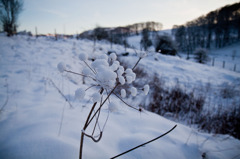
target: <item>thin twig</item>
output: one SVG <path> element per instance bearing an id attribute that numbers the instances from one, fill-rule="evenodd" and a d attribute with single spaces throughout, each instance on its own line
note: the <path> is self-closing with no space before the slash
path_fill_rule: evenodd
<path id="1" fill-rule="evenodd" d="M 65 108 L 65 102 L 64 105 L 62 112 L 60 124 L 58 135 L 59 136 L 60 136 L 62 127 L 63 120 L 64 116 Z"/>
<path id="2" fill-rule="evenodd" d="M 113 92 L 114 95 L 118 98 L 125 104 L 129 107 L 134 109 L 140 111 L 140 110 L 132 106 L 127 103 L 120 97 L 115 93 Z"/>
<path id="3" fill-rule="evenodd" d="M 95 130 L 97 123 L 99 128 L 100 132 L 101 130 L 98 120 L 99 120 L 99 117 L 101 112 L 100 110 L 97 116 L 94 128 L 92 134 L 93 135 L 95 131 Z M 102 94 L 101 98 L 100 105 L 102 104 L 103 96 Z M 95 111 L 94 112 L 95 114 Z"/>
<path id="4" fill-rule="evenodd" d="M 100 86 L 98 85 L 93 85 L 84 90 L 86 91 L 91 88 L 96 86 Z"/>
<path id="5" fill-rule="evenodd" d="M 118 82 L 108 95 L 100 106 L 97 110 L 92 117 L 88 122 L 86 126 L 88 126 L 90 124 L 94 117 L 97 113 L 97 112 L 101 110 L 102 106 L 103 106 L 110 96 L 112 94 L 119 84 Z"/>
<path id="6" fill-rule="evenodd" d="M 93 136 L 96 128 L 96 124 L 97 126 L 98 124 L 99 130 L 101 130 L 100 127 L 98 120 L 99 120 L 100 112 L 101 112 L 100 110 L 97 116 L 97 118 L 95 115 L 96 119 L 95 123 L 92 134 Z M 94 111 L 94 113 L 95 113 L 95 112 Z"/>
<path id="7" fill-rule="evenodd" d="M 102 129 L 102 133 L 104 130 L 109 117 L 109 111 L 108 109 L 108 114 L 104 124 Z"/>
<path id="8" fill-rule="evenodd" d="M 78 75 L 85 77 L 88 77 L 94 80 L 95 81 L 97 80 L 93 78 L 93 77 L 79 73 L 73 72 L 74 71 L 64 70 L 66 72 Z"/>
<path id="9" fill-rule="evenodd" d="M 175 125 L 175 126 L 165 133 L 159 136 L 158 137 L 151 140 L 142 144 L 137 146 L 122 153 L 118 155 L 111 158 L 112 159 L 116 158 L 130 152 L 131 151 L 132 151 L 138 148 L 150 143 L 154 141 L 159 139 L 160 138 L 166 135 L 176 128 L 177 125 Z"/>
<path id="10" fill-rule="evenodd" d="M 135 69 L 139 62 L 140 62 L 142 58 L 140 57 L 132 69 L 133 71 Z"/>
<path id="11" fill-rule="evenodd" d="M 1 106 L 0 111 L 1 112 L 2 112 L 4 108 L 7 104 L 9 99 L 9 89 L 7 79 L 6 80 L 6 87 L 7 91 L 6 89 L 7 96 L 5 101 L 3 105 Z"/>
<path id="12" fill-rule="evenodd" d="M 85 122 L 81 135 L 80 143 L 79 158 L 80 159 L 82 159 L 83 147 L 84 136 L 85 136 L 84 132 L 87 128 L 90 122 L 89 121 L 90 118 L 92 114 L 97 103 L 98 102 L 95 102 L 92 107 Z M 102 94 L 104 90 L 103 87 L 100 91 L 100 94 Z M 97 114 L 95 112 L 93 117 Z M 91 120 L 93 119 L 92 117 Z"/>
<path id="13" fill-rule="evenodd" d="M 92 136 L 87 134 L 84 132 L 84 135 L 90 138 L 95 142 L 99 142 L 101 140 L 102 136 L 102 132 L 100 132 L 99 137 L 100 138 L 96 139 Z"/>
<path id="14" fill-rule="evenodd" d="M 90 67 L 86 61 L 84 61 L 84 62 L 89 69 L 95 74 L 97 73 Z"/>
<path id="15" fill-rule="evenodd" d="M 57 89 L 60 95 L 64 98 L 67 103 L 68 101 L 68 103 L 70 107 L 70 108 L 74 108 L 70 102 L 67 98 L 62 92 L 55 84 L 51 79 L 49 79 L 50 83 Z"/>

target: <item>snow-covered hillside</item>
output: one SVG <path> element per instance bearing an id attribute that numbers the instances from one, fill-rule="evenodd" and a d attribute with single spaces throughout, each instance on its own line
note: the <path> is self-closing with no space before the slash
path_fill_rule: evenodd
<path id="1" fill-rule="evenodd" d="M 81 132 L 88 113 L 90 110 L 92 103 L 88 98 L 81 100 L 74 99 L 74 93 L 77 88 L 87 88 L 83 83 L 83 77 L 67 73 L 61 74 L 56 67 L 59 62 L 64 62 L 70 70 L 80 73 L 85 66 L 78 58 L 79 53 L 88 53 L 89 57 L 94 57 L 101 54 L 106 53 L 110 50 L 110 45 L 105 43 L 97 43 L 95 48 L 93 48 L 93 42 L 86 40 L 78 40 L 72 39 L 56 41 L 48 38 L 40 38 L 21 36 L 7 37 L 0 34 L 0 138 L 0 159 L 24 159 L 28 158 L 41 159 L 49 158 L 53 159 L 78 158 Z M 194 159 L 208 158 L 212 159 L 233 158 L 240 158 L 240 141 L 228 135 L 212 134 L 202 133 L 195 129 L 166 119 L 158 115 L 145 110 L 141 113 L 126 106 L 118 99 L 113 96 L 111 99 L 117 106 L 117 111 L 113 112 L 109 112 L 107 103 L 101 113 L 100 126 L 104 128 L 102 139 L 97 144 L 88 138 L 84 139 L 83 158 L 87 159 L 96 158 L 110 158 L 122 152 L 158 136 L 164 133 L 170 129 L 176 124 L 178 125 L 171 133 L 156 141 L 118 158 L 131 159 L 143 159 L 147 158 L 156 159 L 160 158 L 183 159 L 193 158 Z M 215 88 L 226 82 L 231 83 L 239 81 L 240 77 L 239 73 L 198 64 L 175 57 L 160 55 L 149 54 L 149 56 L 143 59 L 139 65 L 147 69 L 149 74 L 157 74 L 165 79 L 169 85 L 173 85 L 177 80 L 184 84 L 199 85 L 211 83 Z M 138 60 L 133 49 L 129 49 L 130 56 L 121 58 L 131 66 Z M 118 45 L 114 45 L 112 49 L 119 55 L 124 52 L 124 48 Z M 90 88 L 87 92 L 86 96 L 90 98 L 92 93 L 98 91 L 94 88 Z M 139 102 L 139 98 L 129 100 L 135 107 Z M 71 107 L 58 90 L 59 88 L 66 98 L 70 101 Z"/>
<path id="2" fill-rule="evenodd" d="M 239 48 L 240 43 L 239 42 L 223 48 L 217 49 L 211 49 L 207 51 L 209 58 L 209 59 L 207 63 L 208 66 L 211 66 L 223 69 L 225 69 L 233 71 L 240 72 L 240 46 Z M 130 46 L 137 49 L 141 49 L 140 40 L 141 42 L 142 35 L 140 34 L 138 35 L 136 35 L 128 37 L 127 40 Z M 174 40 L 174 37 L 171 32 L 171 30 L 162 30 L 158 32 L 158 35 L 167 35 L 173 38 Z M 178 54 L 182 57 L 180 58 L 186 59 L 187 57 L 187 53 L 179 52 Z M 190 61 L 196 61 L 194 60 L 194 56 L 195 55 L 191 54 L 189 56 L 190 60 L 189 58 Z M 154 35 L 153 37 L 150 33 L 150 37 L 153 43 L 154 44 L 155 44 Z M 152 46 L 147 49 L 150 51 L 155 51 L 154 46 Z"/>

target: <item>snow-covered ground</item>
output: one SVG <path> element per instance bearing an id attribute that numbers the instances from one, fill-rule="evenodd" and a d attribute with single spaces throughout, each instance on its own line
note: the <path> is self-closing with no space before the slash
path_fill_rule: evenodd
<path id="1" fill-rule="evenodd" d="M 35 158 L 33 159 L 49 158 L 53 159 L 78 158 L 80 141 L 81 130 L 92 105 L 91 99 L 77 100 L 73 97 L 76 89 L 84 87 L 82 83 L 82 77 L 70 74 L 61 74 L 57 69 L 57 63 L 62 62 L 67 63 L 67 68 L 80 73 L 85 66 L 78 58 L 79 53 L 88 53 L 89 57 L 99 54 L 107 53 L 110 48 L 110 44 L 98 43 L 93 50 L 93 42 L 85 40 L 60 40 L 56 41 L 46 38 L 38 38 L 22 36 L 8 37 L 0 34 L 0 138 L 0 159 L 17 159 Z M 234 158 L 240 158 L 240 141 L 228 135 L 221 135 L 201 133 L 197 130 L 169 120 L 150 112 L 146 111 L 141 113 L 126 106 L 117 98 L 111 97 L 111 100 L 117 105 L 118 110 L 114 112 L 109 112 L 107 103 L 102 109 L 100 121 L 100 127 L 104 129 L 102 138 L 100 142 L 96 143 L 86 137 L 84 141 L 84 151 L 83 156 L 85 159 L 98 158 L 110 158 L 126 150 L 156 137 L 164 133 L 170 129 L 176 124 L 178 125 L 171 133 L 156 141 L 118 158 L 130 159 L 151 158 L 155 159 L 162 158 L 188 159 L 189 158 L 200 159 L 204 156 L 211 159 Z M 189 83 L 196 85 L 206 84 L 210 82 L 213 86 L 218 86 L 225 82 L 231 83 L 240 80 L 240 74 L 236 72 L 221 69 L 199 64 L 176 57 L 150 54 L 138 64 L 148 70 L 150 75 L 156 73 L 168 81 L 168 84 L 173 84 L 177 80 L 184 84 Z M 127 62 L 132 66 L 137 60 L 134 51 L 129 48 L 130 56 L 121 58 Z M 115 44 L 112 49 L 119 54 L 124 52 L 124 48 Z M 72 109 L 67 101 L 62 97 L 57 88 L 61 90 L 70 102 L 73 107 Z M 87 91 L 86 97 L 90 97 L 92 93 L 97 91 L 94 87 Z M 139 102 L 134 100 L 130 103 L 134 104 Z M 104 126 L 107 117 L 108 119 L 106 125 Z"/>
<path id="2" fill-rule="evenodd" d="M 240 73 L 240 46 L 239 48 L 240 42 L 230 45 L 232 46 L 227 46 L 223 48 L 219 49 L 212 49 L 207 51 L 209 58 L 207 64 L 209 66 L 215 67 L 217 68 L 229 70 Z M 187 58 L 187 54 L 180 53 L 181 57 L 185 59 Z M 194 61 L 194 56 L 192 53 L 190 56 L 189 54 L 190 60 L 190 61 Z"/>
<path id="3" fill-rule="evenodd" d="M 208 53 L 209 59 L 207 63 L 208 66 L 216 67 L 218 68 L 225 69 L 233 71 L 240 72 L 240 44 L 239 42 L 229 46 L 227 46 L 223 48 L 219 49 L 214 49 L 208 50 Z M 136 35 L 128 37 L 127 40 L 131 47 L 141 50 L 140 40 L 141 42 L 141 34 L 137 35 Z M 171 31 L 172 30 L 163 30 L 158 32 L 158 35 L 167 35 L 172 36 Z M 187 57 L 187 53 L 185 53 L 179 52 L 179 55 L 184 59 L 188 58 Z M 193 61 L 194 61 L 194 55 L 193 54 L 189 55 L 190 59 L 188 60 Z M 149 47 L 151 48 L 148 48 L 149 51 L 153 51 L 155 50 L 153 46 Z M 154 44 L 154 38 L 150 33 L 150 37 L 153 41 Z"/>

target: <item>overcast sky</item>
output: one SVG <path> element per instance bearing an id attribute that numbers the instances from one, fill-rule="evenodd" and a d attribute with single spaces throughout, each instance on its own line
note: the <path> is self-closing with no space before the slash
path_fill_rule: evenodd
<path id="1" fill-rule="evenodd" d="M 19 18 L 19 30 L 25 30 L 30 31 L 35 35 L 35 27 L 37 27 L 39 33 L 54 33 L 54 28 L 59 33 L 73 34 L 82 32 L 82 31 L 93 28 L 98 25 L 104 27 L 122 26 L 139 22 L 151 21 L 160 22 L 163 24 L 163 29 L 168 29 L 175 25 L 179 25 L 194 19 L 211 11 L 219 8 L 228 4 L 239 2 L 239 0 L 24 0 L 24 9 Z"/>

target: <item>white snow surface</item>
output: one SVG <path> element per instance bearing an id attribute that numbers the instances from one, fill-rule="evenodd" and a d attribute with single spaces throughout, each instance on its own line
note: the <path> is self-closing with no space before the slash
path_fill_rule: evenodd
<path id="1" fill-rule="evenodd" d="M 75 100 L 74 96 L 75 90 L 82 85 L 83 77 L 67 73 L 61 73 L 58 71 L 57 64 L 62 61 L 66 64 L 67 69 L 77 72 L 81 72 L 85 66 L 78 58 L 79 54 L 75 49 L 88 54 L 89 57 L 104 54 L 111 48 L 109 44 L 101 43 L 97 43 L 96 49 L 93 49 L 93 42 L 85 40 L 60 40 L 56 41 L 48 38 L 39 37 L 39 38 L 23 36 L 6 37 L 5 35 L 0 35 L 0 140 L 0 159 L 44 159 L 48 158 L 55 159 L 77 159 L 79 154 L 80 137 L 82 128 L 92 105 L 91 97 L 94 93 L 99 91 L 97 87 L 90 88 L 86 93 L 84 100 Z M 86 137 L 84 141 L 83 154 L 83 159 L 106 159 L 114 156 L 137 145 L 152 139 L 164 133 L 170 129 L 176 124 L 178 125 L 171 133 L 156 141 L 120 157 L 126 159 L 157 159 L 161 158 L 182 159 L 201 159 L 203 154 L 206 154 L 207 158 L 213 159 L 234 158 L 240 158 L 240 141 L 228 135 L 210 134 L 202 133 L 197 130 L 166 119 L 156 114 L 146 111 L 141 113 L 126 106 L 117 98 L 112 97 L 111 100 L 117 108 L 117 111 L 109 112 L 107 105 L 102 108 L 100 120 L 100 126 L 103 127 L 108 116 L 108 120 L 104 128 L 102 139 L 97 143 Z M 210 82 L 214 85 L 220 84 L 226 82 L 232 82 L 240 79 L 240 74 L 232 71 L 215 68 L 199 64 L 174 57 L 159 55 L 156 57 L 150 56 L 143 59 L 139 64 L 149 70 L 149 73 L 156 73 L 169 81 L 170 84 L 178 80 L 183 83 L 190 83 L 195 85 Z M 134 50 L 128 50 L 133 52 L 129 56 L 123 59 L 127 61 L 133 65 L 137 61 L 138 57 L 134 56 Z M 52 80 L 73 106 L 71 109 L 66 100 L 61 95 L 51 82 Z M 118 45 L 114 45 L 113 48 L 118 53 L 124 52 L 124 48 Z M 92 82 L 85 79 L 87 84 Z"/>

